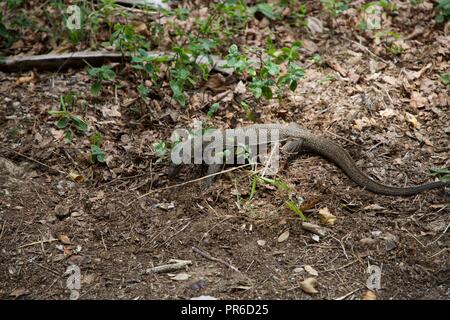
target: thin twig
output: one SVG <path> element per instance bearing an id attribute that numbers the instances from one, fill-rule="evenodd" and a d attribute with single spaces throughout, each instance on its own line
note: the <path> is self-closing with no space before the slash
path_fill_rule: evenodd
<path id="1" fill-rule="evenodd" d="M 4 221 L 0 234 L 0 241 L 3 235 L 6 223 L 6 221 Z"/>
<path id="2" fill-rule="evenodd" d="M 332 300 L 342 300 L 346 299 L 346 298 L 360 290 L 362 289 L 360 288 L 358 288 L 342 296 L 338 297 Z"/>
<path id="3" fill-rule="evenodd" d="M 190 225 L 191 221 L 187 221 L 189 222 L 178 231 L 166 239 L 162 244 L 158 244 L 153 247 L 156 248 L 165 244 L 171 239 L 175 236 L 182 232 L 183 231 Z"/>
<path id="4" fill-rule="evenodd" d="M 355 263 L 359 261 L 357 260 L 353 260 L 355 261 L 352 261 L 340 267 L 331 269 L 324 270 L 323 272 L 332 272 L 341 270 L 349 266 L 354 264 Z"/>
<path id="5" fill-rule="evenodd" d="M 67 175 L 68 174 L 64 171 L 57 169 L 51 167 L 35 159 L 18 152 L 8 147 L 4 146 L 3 147 L 16 154 L 29 160 L 39 164 L 49 169 L 57 172 L 63 174 Z"/>
<path id="6" fill-rule="evenodd" d="M 50 243 L 56 241 L 58 241 L 58 239 L 57 239 L 51 238 L 53 239 L 48 239 L 34 242 L 22 245 L 17 248 L 19 249 L 30 246 L 37 245 L 35 244 Z"/>
<path id="7" fill-rule="evenodd" d="M 192 250 L 197 253 L 209 260 L 216 262 L 218 262 L 228 267 L 237 272 L 242 273 L 238 269 L 229 263 L 221 259 L 213 257 L 206 252 L 196 247 L 192 247 Z"/>

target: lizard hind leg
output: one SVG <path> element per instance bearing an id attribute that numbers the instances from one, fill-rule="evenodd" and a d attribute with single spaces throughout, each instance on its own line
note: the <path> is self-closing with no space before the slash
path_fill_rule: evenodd
<path id="1" fill-rule="evenodd" d="M 205 190 L 209 188 L 213 183 L 216 177 L 216 175 L 215 174 L 221 171 L 223 166 L 223 164 L 210 164 L 209 166 L 208 164 L 207 176 L 203 184 L 202 185 L 202 190 Z"/>
<path id="2" fill-rule="evenodd" d="M 291 161 L 292 159 L 303 151 L 302 149 L 303 141 L 302 139 L 297 139 L 295 140 L 291 140 L 287 141 L 285 145 L 283 146 L 281 150 L 283 154 L 287 156 L 288 161 Z"/>

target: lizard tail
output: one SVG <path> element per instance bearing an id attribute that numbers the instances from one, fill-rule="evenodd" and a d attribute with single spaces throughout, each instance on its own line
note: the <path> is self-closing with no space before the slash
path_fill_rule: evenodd
<path id="1" fill-rule="evenodd" d="M 303 139 L 303 146 L 324 157 L 331 161 L 340 167 L 348 177 L 360 186 L 365 188 L 370 191 L 380 194 L 394 196 L 411 196 L 427 190 L 449 186 L 449 182 L 438 181 L 409 187 L 397 187 L 385 185 L 375 181 L 370 178 L 356 166 L 355 162 L 348 152 L 340 146 L 331 140 L 321 137 L 314 136 L 310 139 Z"/>

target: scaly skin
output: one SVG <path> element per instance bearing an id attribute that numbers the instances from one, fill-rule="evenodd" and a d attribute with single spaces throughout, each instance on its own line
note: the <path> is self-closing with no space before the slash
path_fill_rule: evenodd
<path id="1" fill-rule="evenodd" d="M 416 186 L 406 187 L 397 187 L 385 185 L 377 182 L 370 178 L 357 167 L 354 161 L 347 151 L 333 141 L 321 136 L 316 135 L 295 123 L 288 124 L 257 124 L 248 126 L 242 129 L 252 129 L 256 131 L 264 129 L 268 130 L 269 136 L 268 140 L 271 141 L 270 136 L 270 130 L 278 129 L 278 142 L 285 143 L 282 149 L 284 153 L 297 154 L 304 149 L 311 152 L 322 156 L 339 166 L 350 179 L 360 186 L 374 193 L 392 196 L 411 196 L 427 190 L 449 186 L 448 182 L 437 181 Z M 169 177 L 174 177 L 179 173 L 180 166 L 172 163 L 169 169 Z M 221 164 L 209 165 L 208 174 L 213 174 L 218 172 L 223 168 Z M 205 182 L 208 187 L 213 181 L 213 176 Z M 229 129 L 224 132 L 224 136 L 228 132 L 235 129 Z M 184 143 L 189 146 L 190 141 Z M 192 147 L 192 153 L 195 148 Z"/>

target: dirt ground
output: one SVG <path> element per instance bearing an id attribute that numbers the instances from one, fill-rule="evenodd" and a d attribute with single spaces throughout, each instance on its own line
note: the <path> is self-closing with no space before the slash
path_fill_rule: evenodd
<path id="1" fill-rule="evenodd" d="M 118 89 L 111 86 L 101 99 L 86 95 L 77 112 L 90 124 L 89 132 L 101 131 L 104 137 L 103 149 L 107 155 L 107 165 L 88 164 L 89 139 L 77 134 L 72 144 L 65 144 L 47 110 L 58 109 L 59 96 L 70 91 L 89 92 L 90 80 L 84 68 L 62 72 L 39 73 L 33 82 L 16 81 L 25 74 L 0 73 L 0 299 L 69 299 L 66 269 L 74 263 L 81 271 L 80 299 L 186 299 L 203 295 L 224 299 L 361 299 L 366 292 L 369 265 L 381 267 L 381 288 L 376 294 L 379 299 L 450 299 L 449 231 L 450 213 L 449 190 L 437 189 L 409 197 L 392 197 L 373 194 L 357 186 L 334 165 L 317 156 L 304 155 L 285 165 L 277 177 L 290 184 L 305 202 L 302 206 L 309 222 L 322 226 L 327 234 L 318 237 L 302 227 L 302 220 L 284 205 L 282 195 L 274 187 L 259 185 L 254 200 L 247 201 L 251 187 L 251 173 L 245 170 L 237 170 L 221 175 L 210 189 L 202 191 L 198 182 L 168 189 L 164 187 L 198 178 L 201 171 L 189 166 L 174 182 L 167 178 L 168 161 L 158 161 L 151 144 L 168 138 L 175 127 L 189 127 L 193 119 L 210 121 L 200 108 L 214 93 L 194 91 L 189 109 L 182 110 L 164 97 L 152 97 L 145 117 L 135 118 L 124 105 L 130 90 L 126 81 Z M 449 88 L 440 82 L 438 72 L 450 71 L 449 56 L 450 36 L 427 22 L 427 11 L 402 10 L 391 22 L 400 26 L 405 52 L 399 57 L 386 56 L 369 43 L 352 36 L 338 18 L 332 31 L 324 33 L 299 33 L 295 30 L 279 30 L 279 38 L 293 37 L 304 42 L 301 51 L 306 74 L 296 90 L 281 101 L 253 102 L 252 108 L 262 123 L 294 121 L 319 134 L 326 135 L 345 147 L 365 172 L 374 179 L 390 185 L 415 185 L 432 180 L 429 169 L 449 165 L 450 105 Z M 234 127 L 245 123 L 245 110 L 226 102 L 213 121 L 217 127 Z M 166 273 L 146 273 L 147 269 L 169 263 L 171 259 L 189 260 L 193 263 L 184 269 Z M 302 291 L 302 281 L 311 277 L 317 279 L 315 295 Z M 324 224 L 317 213 L 326 209 L 337 218 L 333 225 Z M 307 61 L 316 51 L 327 61 L 327 65 L 311 64 Z M 83 175 L 85 181 L 77 184 L 66 176 L 70 171 Z M 337 75 L 333 81 L 320 81 L 329 74 Z M 335 71 L 340 68 L 348 71 L 346 78 Z M 408 38 L 420 26 L 421 32 Z"/>

